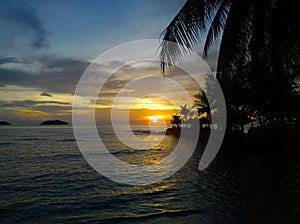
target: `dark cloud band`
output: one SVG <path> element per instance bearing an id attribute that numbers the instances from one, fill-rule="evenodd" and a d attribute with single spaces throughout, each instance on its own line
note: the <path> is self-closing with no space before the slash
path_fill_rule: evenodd
<path id="1" fill-rule="evenodd" d="M 44 26 L 35 9 L 29 5 L 27 4 L 21 3 L 23 4 L 19 3 L 18 4 L 14 4 L 9 7 L 3 7 L 0 11 L 0 17 L 4 18 L 8 20 L 16 23 L 20 26 L 32 32 L 34 36 L 34 38 L 31 43 L 32 48 L 40 48 L 45 47 L 47 46 L 46 35 L 47 37 L 47 32 Z"/>

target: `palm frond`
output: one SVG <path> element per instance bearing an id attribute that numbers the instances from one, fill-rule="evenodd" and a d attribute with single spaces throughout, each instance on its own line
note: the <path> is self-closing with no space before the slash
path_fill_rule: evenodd
<path id="1" fill-rule="evenodd" d="M 230 10 L 228 14 L 221 41 L 220 49 L 218 58 L 217 71 L 217 78 L 221 81 L 223 81 L 219 79 L 229 79 L 230 75 L 235 73 L 236 69 L 236 65 L 243 63 L 249 58 L 248 46 L 251 32 L 251 20 L 250 22 L 251 14 L 251 8 L 248 1 L 234 1 L 231 6 Z"/>
<path id="2" fill-rule="evenodd" d="M 159 57 L 161 63 L 161 67 L 164 73 L 166 67 L 169 67 L 179 61 L 181 61 L 184 54 L 189 52 L 189 50 L 194 48 L 197 46 L 199 39 L 199 32 L 202 31 L 204 32 L 206 28 L 206 21 L 210 18 L 217 7 L 220 4 L 219 1 L 213 0 L 188 0 L 183 7 L 171 22 L 166 28 L 161 35 L 163 41 L 161 43 L 160 47 L 161 51 Z M 171 45 L 169 41 L 177 43 L 176 45 Z"/>
<path id="3" fill-rule="evenodd" d="M 205 41 L 203 53 L 203 57 L 206 58 L 209 49 L 217 39 L 218 39 L 219 35 L 223 29 L 226 21 L 227 15 L 229 11 L 231 3 L 230 1 L 226 1 L 226 0 L 222 2 L 217 11 L 212 21 Z"/>
<path id="4" fill-rule="evenodd" d="M 268 1 L 253 0 L 252 14 L 251 23 L 251 35 L 249 45 L 249 52 L 250 50 L 252 65 L 254 62 L 254 64 L 258 63 L 264 58 L 267 53 L 267 49 L 269 42 L 269 33 L 267 29 L 266 28 L 268 21 L 266 14 L 266 13 L 270 7 L 270 2 Z"/>

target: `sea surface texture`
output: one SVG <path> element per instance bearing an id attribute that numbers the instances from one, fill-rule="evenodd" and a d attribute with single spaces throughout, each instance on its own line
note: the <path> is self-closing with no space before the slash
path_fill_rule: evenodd
<path id="1" fill-rule="evenodd" d="M 155 223 L 188 223 L 205 224 L 256 223 L 300 223 L 300 175 L 298 161 L 291 158 L 285 159 L 273 155 L 265 156 L 259 156 L 252 152 L 229 153 L 221 151 L 211 165 L 205 171 L 199 171 L 198 166 L 204 146 L 199 146 L 190 160 L 182 169 L 169 178 L 158 183 L 144 186 L 133 186 L 116 183 L 99 174 L 86 161 L 77 146 L 72 127 L 68 126 L 40 126 L 36 127 L 0 127 L 0 223 Z M 171 153 L 178 140 L 171 136 L 166 136 L 161 143 L 146 150 L 133 150 L 120 143 L 112 134 L 112 130 L 108 127 L 102 126 L 99 130 L 100 135 L 112 154 L 124 161 L 135 164 L 150 164 L 161 160 Z M 141 138 L 149 136 L 149 131 L 143 126 L 134 126 L 134 133 Z M 158 132 L 151 137 L 156 138 L 164 133 Z"/>

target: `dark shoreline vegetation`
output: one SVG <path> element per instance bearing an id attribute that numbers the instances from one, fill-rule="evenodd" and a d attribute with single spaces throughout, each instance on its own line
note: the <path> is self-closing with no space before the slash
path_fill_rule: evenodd
<path id="1" fill-rule="evenodd" d="M 196 50 L 200 42 L 204 42 L 203 57 L 207 59 L 210 48 L 220 41 L 218 59 L 215 74 L 224 94 L 227 110 L 227 126 L 225 138 L 222 148 L 237 148 L 242 151 L 252 148 L 252 150 L 269 152 L 271 147 L 274 147 L 283 153 L 299 153 L 300 125 L 300 89 L 299 85 L 300 71 L 300 34 L 298 22 L 300 20 L 298 10 L 293 1 L 289 0 L 281 0 L 275 1 L 269 0 L 255 1 L 251 0 L 239 1 L 223 0 L 219 2 L 198 0 L 199 1 L 188 0 L 182 8 L 166 28 L 161 35 L 162 39 L 166 41 L 172 41 L 179 44 L 177 47 L 171 46 L 166 42 L 162 41 L 160 51 L 161 66 L 163 71 L 171 67 L 176 62 L 180 62 L 188 52 L 182 49 L 180 45 L 192 50 Z M 198 110 L 198 115 L 204 126 L 212 126 L 211 114 L 215 105 L 209 105 L 208 101 L 218 104 L 218 99 L 214 98 L 215 82 L 208 77 L 206 83 L 206 89 L 199 92 L 196 96 L 196 106 Z M 185 114 L 181 113 L 186 123 L 188 118 Z M 243 131 L 248 127 L 248 132 Z"/>
<path id="2" fill-rule="evenodd" d="M 224 152 L 239 152 L 237 153 L 249 152 L 262 155 L 265 154 L 277 154 L 288 157 L 300 157 L 300 141 L 299 143 L 300 133 L 295 131 L 294 133 L 283 131 L 273 131 L 259 132 L 255 130 L 255 131 L 247 133 L 237 133 L 227 132 L 224 137 L 220 150 Z M 198 143 L 205 146 L 209 137 L 210 133 L 210 128 L 201 128 Z M 172 135 L 177 138 L 180 137 L 180 128 L 168 128 L 165 135 Z"/>

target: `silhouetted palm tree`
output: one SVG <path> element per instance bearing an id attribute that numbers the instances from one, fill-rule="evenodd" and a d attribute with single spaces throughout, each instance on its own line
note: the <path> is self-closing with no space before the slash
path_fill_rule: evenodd
<path id="1" fill-rule="evenodd" d="M 184 125 L 187 127 L 187 122 L 188 118 L 190 115 L 192 111 L 193 107 L 194 106 L 189 107 L 186 105 L 182 106 L 181 104 L 180 106 L 180 114 L 184 115 L 183 116 Z"/>
<path id="2" fill-rule="evenodd" d="M 177 128 L 181 127 L 179 125 L 181 124 L 181 120 L 179 115 L 175 114 L 177 115 L 171 115 L 173 119 L 171 120 L 171 124 L 175 125 L 176 129 Z"/>
<path id="3" fill-rule="evenodd" d="M 206 115 L 205 116 L 206 118 L 209 123 L 210 123 L 211 118 L 211 114 L 210 110 L 209 103 L 203 90 L 202 90 L 197 94 L 195 96 L 196 99 L 195 104 L 196 108 L 197 106 L 198 116 Z"/>
<path id="4" fill-rule="evenodd" d="M 264 116 L 268 113 L 269 120 L 277 121 L 282 120 L 286 110 L 285 99 L 286 93 L 290 91 L 293 87 L 295 77 L 300 75 L 300 62 L 299 58 L 300 54 L 300 33 L 299 28 L 300 14 L 296 5 L 296 1 L 290 0 L 188 0 L 183 7 L 167 27 L 162 34 L 162 39 L 175 42 L 192 50 L 197 48 L 201 38 L 204 42 L 203 55 L 205 58 L 211 46 L 215 43 L 220 43 L 217 67 L 217 77 L 223 89 L 228 105 L 228 99 L 232 97 L 230 89 L 232 85 L 232 81 L 238 79 L 244 79 L 245 74 L 241 74 L 238 70 L 241 68 L 247 68 L 246 84 L 249 91 L 253 96 L 251 104 L 260 116 Z M 185 48 L 170 46 L 168 42 L 162 41 L 161 46 L 160 59 L 166 62 L 161 64 L 163 71 L 169 66 L 182 59 L 183 54 L 188 53 Z M 206 34 L 205 38 L 202 37 Z"/>
<path id="5" fill-rule="evenodd" d="M 241 63 L 241 61 L 248 61 L 254 56 L 253 64 L 261 62 L 266 53 L 274 52 L 276 56 L 281 55 L 282 59 L 274 57 L 272 61 L 282 60 L 284 56 L 288 63 L 290 68 L 292 67 L 299 72 L 299 26 L 299 14 L 295 1 L 291 0 L 192 0 L 188 0 L 183 7 L 163 32 L 162 35 L 163 40 L 172 41 L 191 49 L 195 49 L 199 42 L 200 34 L 207 33 L 204 43 L 203 56 L 207 57 L 208 49 L 220 38 L 220 48 L 218 62 L 218 75 L 221 76 L 223 72 L 227 74 L 236 70 L 236 65 Z M 160 58 L 171 64 L 180 59 L 183 53 L 188 53 L 180 49 L 169 51 L 169 46 L 167 42 L 162 42 L 161 49 Z M 170 64 L 162 63 L 163 69 Z M 279 51 L 280 54 L 275 53 Z"/>

